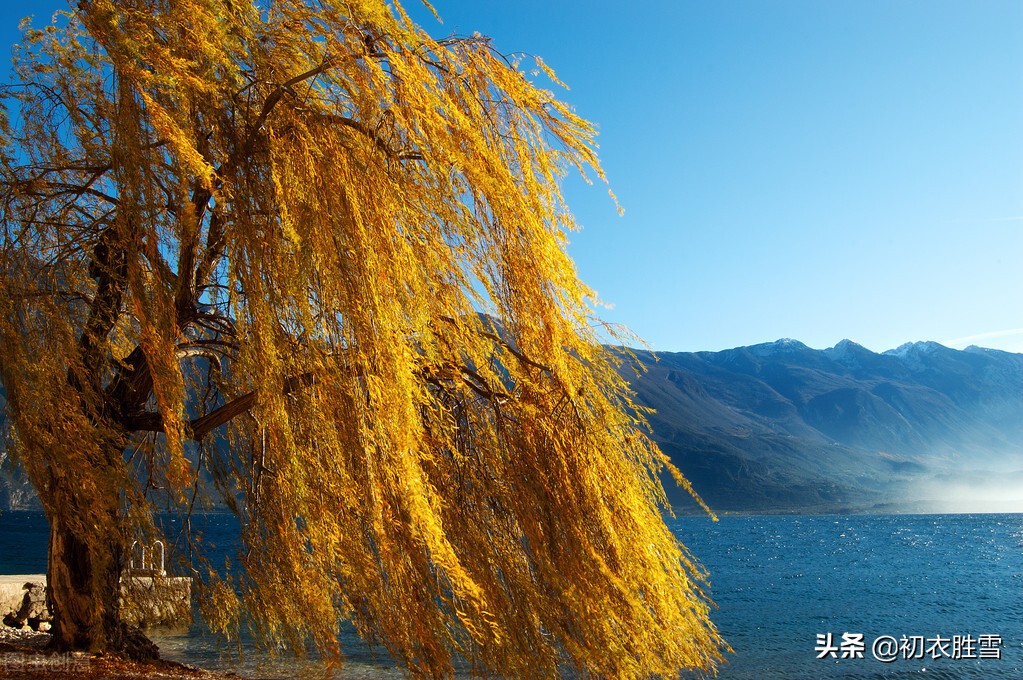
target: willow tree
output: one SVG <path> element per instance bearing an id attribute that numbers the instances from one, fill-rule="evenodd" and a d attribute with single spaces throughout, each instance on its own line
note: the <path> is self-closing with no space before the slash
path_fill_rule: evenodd
<path id="1" fill-rule="evenodd" d="M 51 528 L 48 571 L 55 640 L 66 649 L 116 649 L 125 643 L 118 607 L 118 582 L 132 537 L 150 530 L 155 499 L 188 508 L 201 497 L 221 497 L 242 519 L 244 548 L 222 582 L 203 575 L 213 621 L 230 629 L 241 618 L 265 641 L 338 654 L 338 622 L 348 620 L 413 670 L 444 675 L 463 657 L 479 672 L 544 677 L 568 667 L 615 676 L 674 675 L 681 667 L 714 667 L 722 644 L 708 617 L 701 570 L 659 517 L 665 498 L 656 474 L 669 463 L 650 440 L 612 357 L 593 330 L 593 300 L 565 252 L 565 233 L 574 227 L 558 185 L 569 170 L 597 172 L 593 128 L 478 36 L 435 41 L 395 3 L 380 0 L 250 3 L 227 0 L 84 0 L 44 30 L 27 30 L 15 56 L 15 82 L 4 89 L 0 346 L 15 447 L 42 500 Z"/>

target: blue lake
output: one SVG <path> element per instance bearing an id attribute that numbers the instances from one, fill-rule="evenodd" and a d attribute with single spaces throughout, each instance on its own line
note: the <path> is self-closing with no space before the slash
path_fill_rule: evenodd
<path id="1" fill-rule="evenodd" d="M 711 572 L 711 594 L 718 606 L 712 618 L 735 651 L 717 676 L 726 680 L 847 678 L 1023 678 L 1023 515 L 983 515 L 729 516 L 716 523 L 702 516 L 671 519 L 668 523 Z M 259 678 L 330 677 L 315 661 L 268 660 L 243 644 L 242 655 L 221 653 L 216 640 L 198 624 L 188 631 L 161 631 L 154 636 L 166 657 L 206 667 L 233 670 Z M 40 573 L 45 570 L 46 524 L 41 514 L 12 512 L 0 515 L 0 573 Z M 381 650 L 368 648 L 350 634 L 343 635 L 348 663 L 339 678 L 400 676 Z M 224 550 L 231 550 L 233 517 L 211 514 L 205 518 L 206 536 Z"/>

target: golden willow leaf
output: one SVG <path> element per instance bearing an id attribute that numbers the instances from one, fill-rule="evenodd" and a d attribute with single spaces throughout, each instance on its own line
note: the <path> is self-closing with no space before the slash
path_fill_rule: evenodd
<path id="1" fill-rule="evenodd" d="M 85 0 L 47 31 L 28 31 L 15 59 L 16 83 L 4 90 L 0 296 L 2 373 L 21 459 L 39 491 L 52 527 L 50 573 L 57 642 L 67 648 L 124 648 L 116 584 L 132 539 L 155 535 L 153 512 L 168 505 L 186 513 L 220 498 L 242 519 L 244 549 L 234 562 L 197 569 L 211 622 L 228 632 L 245 622 L 267 643 L 338 655 L 338 622 L 348 619 L 417 674 L 450 675 L 461 657 L 478 673 L 540 678 L 569 670 L 614 677 L 674 676 L 683 667 L 713 668 L 725 647 L 709 618 L 703 571 L 660 519 L 666 501 L 656 473 L 672 466 L 649 438 L 613 353 L 601 344 L 592 310 L 596 301 L 565 252 L 565 233 L 575 226 L 558 184 L 568 170 L 600 172 L 592 125 L 528 80 L 482 37 L 436 40 L 412 23 L 399 5 L 379 0 L 247 3 L 212 0 L 164 2 Z"/>

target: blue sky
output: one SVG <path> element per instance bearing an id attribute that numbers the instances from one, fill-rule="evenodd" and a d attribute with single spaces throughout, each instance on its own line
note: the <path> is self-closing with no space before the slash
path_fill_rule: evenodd
<path id="1" fill-rule="evenodd" d="M 569 179 L 564 189 L 584 230 L 572 235 L 570 250 L 582 276 L 612 308 L 601 312 L 607 320 L 624 323 L 659 350 L 717 350 L 790 336 L 820 349 L 847 337 L 878 352 L 912 340 L 935 340 L 958 348 L 970 343 L 1023 352 L 1023 9 L 1020 1 L 788 0 L 688 0 L 622 4 L 593 0 L 542 1 L 434 0 L 444 25 L 408 2 L 423 25 L 435 34 L 484 32 L 505 53 L 540 54 L 572 89 L 559 94 L 600 127 L 601 158 L 626 214 L 619 217 L 604 188 Z M 57 2 L 2 9 L 0 30 L 6 44 L 16 40 L 17 15 L 32 12 L 45 19 Z"/>

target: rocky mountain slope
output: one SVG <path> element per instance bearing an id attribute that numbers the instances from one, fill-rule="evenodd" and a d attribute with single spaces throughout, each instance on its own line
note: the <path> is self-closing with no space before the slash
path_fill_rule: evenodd
<path id="1" fill-rule="evenodd" d="M 644 372 L 630 375 L 639 402 L 656 410 L 651 419 L 655 437 L 715 511 L 940 511 L 1023 510 L 1023 355 L 971 347 L 961 352 L 930 342 L 912 343 L 879 355 L 847 340 L 827 350 L 814 350 L 793 339 L 717 352 L 635 354 Z M 672 501 L 686 506 L 684 494 L 674 491 Z"/>
<path id="2" fill-rule="evenodd" d="M 4 409 L 6 405 L 6 395 L 2 385 L 0 385 L 0 511 L 11 509 L 37 509 L 41 507 L 38 497 L 24 474 L 9 458 L 5 445 L 7 423 L 4 414 Z"/>

